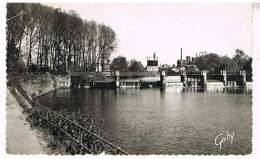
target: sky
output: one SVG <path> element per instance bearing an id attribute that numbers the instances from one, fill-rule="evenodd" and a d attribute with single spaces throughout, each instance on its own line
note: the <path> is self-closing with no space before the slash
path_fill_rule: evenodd
<path id="1" fill-rule="evenodd" d="M 50 3 L 44 4 L 67 11 L 74 10 L 85 20 L 93 20 L 111 27 L 116 32 L 117 36 L 118 48 L 113 54 L 111 58 L 121 55 L 126 57 L 127 60 L 136 59 L 141 62 L 146 66 L 146 58 L 152 56 L 155 51 L 159 59 L 159 64 L 175 64 L 180 57 L 180 50 L 183 49 L 183 57 L 188 56 L 195 57 L 196 53 L 205 51 L 209 53 L 213 52 L 222 55 L 234 56 L 236 49 L 240 49 L 252 57 L 252 11 L 251 4 L 247 3 L 159 3 Z"/>

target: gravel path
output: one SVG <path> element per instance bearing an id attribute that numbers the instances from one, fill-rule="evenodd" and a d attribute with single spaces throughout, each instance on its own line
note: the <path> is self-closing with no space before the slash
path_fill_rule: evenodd
<path id="1" fill-rule="evenodd" d="M 12 94 L 11 94 L 9 89 L 7 89 L 6 110 L 6 118 L 7 122 L 6 131 L 6 152 L 9 154 L 46 154 L 46 142 L 42 139 L 41 138 L 41 134 L 42 133 L 37 130 L 31 128 L 29 124 L 25 119 L 26 118 L 25 114 L 22 113 L 22 109 Z"/>

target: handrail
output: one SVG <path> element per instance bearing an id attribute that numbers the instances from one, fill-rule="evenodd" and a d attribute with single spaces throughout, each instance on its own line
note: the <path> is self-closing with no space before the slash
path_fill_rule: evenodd
<path id="1" fill-rule="evenodd" d="M 73 137 L 64 131 L 65 130 L 60 129 L 60 131 L 61 131 L 71 138 L 76 142 L 86 149 L 89 153 L 93 154 L 93 152 L 91 151 L 85 146 L 81 144 Z M 50 123 L 47 119 L 47 122 L 54 126 L 57 126 L 51 122 Z M 46 120 L 44 117 L 39 114 L 40 117 Z"/>
<path id="2" fill-rule="evenodd" d="M 68 119 L 60 114 L 53 111 L 48 108 L 47 108 L 40 104 L 35 101 L 32 100 L 32 102 L 36 103 L 37 105 L 51 112 L 56 115 L 57 115 L 66 120 L 70 122 L 78 127 L 83 130 L 96 137 L 104 142 L 109 145 L 112 146 L 112 147 L 117 149 L 124 153 L 128 154 L 128 153 L 118 147 L 114 145 L 110 142 L 104 139 L 88 130 L 83 127 L 77 123 L 74 122 L 69 119 Z"/>
<path id="3" fill-rule="evenodd" d="M 90 134 L 98 139 L 102 141 L 106 144 L 126 155 L 128 155 L 130 154 L 123 150 L 121 148 L 114 145 L 110 142 L 104 139 L 96 134 L 95 134 L 78 124 L 79 123 L 74 122 L 60 114 L 56 112 L 55 112 L 48 108 L 44 106 L 30 98 L 29 97 L 28 95 L 23 92 L 21 92 L 17 90 L 21 95 L 22 93 L 24 98 L 27 98 L 27 100 L 29 100 L 33 103 L 34 103 L 40 107 L 48 111 L 53 114 L 58 116 L 67 121 L 73 124 L 80 129 L 87 132 L 89 134 Z M 89 150 L 84 146 L 85 145 L 79 144 L 83 147 L 88 151 L 91 151 Z M 74 139 L 74 141 L 76 141 L 71 135 L 70 137 Z M 67 132 L 66 135 L 68 135 Z M 63 131 L 62 129 L 61 131 Z"/>

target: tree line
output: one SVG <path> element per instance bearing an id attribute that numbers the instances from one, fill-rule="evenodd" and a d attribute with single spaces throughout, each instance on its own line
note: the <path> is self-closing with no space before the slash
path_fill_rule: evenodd
<path id="1" fill-rule="evenodd" d="M 136 60 L 137 59 L 132 59 L 129 61 L 127 61 L 126 57 L 122 56 L 118 56 L 112 60 L 110 67 L 111 70 L 119 70 L 121 72 L 140 72 L 144 71 L 144 67 L 142 63 L 141 62 Z"/>
<path id="2" fill-rule="evenodd" d="M 116 34 L 114 30 L 108 26 L 92 21 L 83 20 L 76 12 L 72 10 L 67 12 L 60 9 L 47 6 L 37 3 L 7 3 L 7 10 L 6 21 L 7 25 L 6 29 L 7 51 L 7 72 L 14 71 L 25 71 L 31 68 L 43 68 L 47 71 L 52 72 L 63 72 L 84 70 L 85 71 L 95 71 L 96 65 L 100 64 L 103 71 L 106 63 L 108 61 L 111 54 L 117 47 L 117 43 Z"/>
<path id="3" fill-rule="evenodd" d="M 213 72 L 219 70 L 228 70 L 231 72 L 237 73 L 238 72 L 241 70 L 247 70 L 248 72 L 252 72 L 252 58 L 245 54 L 246 53 L 242 50 L 237 49 L 236 52 L 236 54 L 231 58 L 230 58 L 227 56 L 219 56 L 218 54 L 214 53 L 210 53 L 203 56 L 200 56 L 196 59 L 195 64 L 200 70 L 208 70 L 211 72 Z"/>
<path id="4" fill-rule="evenodd" d="M 237 49 L 235 55 L 231 58 L 227 56 L 221 56 L 215 53 L 209 53 L 202 56 L 196 57 L 193 63 L 197 67 L 192 67 L 186 66 L 185 68 L 187 72 L 195 72 L 201 70 L 207 70 L 211 72 L 213 72 L 223 70 L 227 70 L 230 72 L 235 73 L 239 73 L 240 70 L 247 70 L 248 73 L 252 73 L 252 57 L 249 56 L 245 54 L 243 50 L 241 50 Z M 112 60 L 110 67 L 111 70 L 120 70 L 120 72 L 141 72 L 145 70 L 145 69 L 141 62 L 134 59 L 127 61 L 126 57 L 122 56 L 118 56 Z M 167 72 L 171 72 L 171 70 L 174 66 L 174 65 L 171 67 L 167 68 Z"/>

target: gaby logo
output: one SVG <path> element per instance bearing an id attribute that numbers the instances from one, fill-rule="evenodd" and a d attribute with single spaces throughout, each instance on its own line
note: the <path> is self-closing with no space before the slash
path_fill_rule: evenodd
<path id="1" fill-rule="evenodd" d="M 223 134 L 219 134 L 215 139 L 215 145 L 219 146 L 220 151 L 222 147 L 222 146 L 225 142 L 230 141 L 231 144 L 233 144 L 234 132 L 231 134 L 229 134 L 228 131 L 225 137 Z"/>

